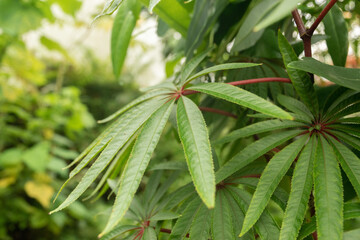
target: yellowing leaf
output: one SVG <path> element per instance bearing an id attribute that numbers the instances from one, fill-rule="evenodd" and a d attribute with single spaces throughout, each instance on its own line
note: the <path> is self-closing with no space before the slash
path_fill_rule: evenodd
<path id="1" fill-rule="evenodd" d="M 28 181 L 25 185 L 24 187 L 25 191 L 28 196 L 33 198 L 37 200 L 44 208 L 48 208 L 50 204 L 50 200 L 54 193 L 54 189 L 49 185 L 48 184 L 40 183 L 33 181 Z"/>
<path id="2" fill-rule="evenodd" d="M 12 184 L 16 181 L 16 177 L 12 176 L 13 177 L 8 177 L 0 179 L 0 188 L 5 188 Z"/>

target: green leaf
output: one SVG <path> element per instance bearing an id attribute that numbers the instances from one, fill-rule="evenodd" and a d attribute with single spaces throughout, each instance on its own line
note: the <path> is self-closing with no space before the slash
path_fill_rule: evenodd
<path id="1" fill-rule="evenodd" d="M 164 0 L 166 1 L 161 1 L 153 8 L 153 12 L 155 13 L 165 22 L 171 27 L 177 31 L 185 37 L 186 37 L 188 28 L 190 24 L 191 19 L 189 13 L 183 5 L 176 0 Z M 145 6 L 149 6 L 149 0 L 140 0 Z"/>
<path id="2" fill-rule="evenodd" d="M 257 134 L 286 128 L 299 127 L 303 126 L 303 124 L 298 122 L 283 120 L 284 121 L 280 120 L 275 119 L 277 120 L 268 120 L 252 124 L 240 129 L 233 131 L 229 134 L 224 137 L 214 141 L 212 145 L 218 145 L 234 141 L 240 138 L 248 137 Z"/>
<path id="3" fill-rule="evenodd" d="M 32 170 L 38 172 L 44 172 L 50 160 L 50 154 L 49 156 L 50 147 L 50 143 L 45 141 L 38 143 L 32 147 L 25 151 L 23 153 L 21 157 L 24 163 Z"/>
<path id="4" fill-rule="evenodd" d="M 216 183 L 220 182 L 234 173 L 252 162 L 258 158 L 272 149 L 301 133 L 301 130 L 292 130 L 288 131 L 282 132 L 270 135 L 248 145 L 231 159 L 223 166 L 216 172 Z"/>
<path id="5" fill-rule="evenodd" d="M 288 64 L 299 59 L 289 43 L 279 30 L 278 35 L 278 40 L 280 51 L 282 55 L 284 64 L 286 68 L 288 74 L 297 93 L 300 97 L 302 101 L 311 111 L 315 115 L 317 115 L 319 108 L 318 100 L 310 77 L 306 72 L 293 69 L 288 66 Z"/>
<path id="6" fill-rule="evenodd" d="M 159 163 L 150 167 L 149 170 L 153 171 L 154 170 L 186 170 L 187 168 L 186 163 L 182 162 L 174 161 L 168 161 L 170 162 L 165 162 Z"/>
<path id="7" fill-rule="evenodd" d="M 179 240 L 186 239 L 186 236 L 195 217 L 203 205 L 201 204 L 200 199 L 197 197 L 191 201 L 184 210 L 181 215 L 182 215 L 176 222 L 171 232 L 170 238 L 168 239 L 173 240 Z"/>
<path id="8" fill-rule="evenodd" d="M 183 96 L 179 99 L 177 107 L 177 121 L 179 134 L 184 150 L 186 159 L 193 182 L 199 195 L 208 208 L 213 208 L 215 203 L 215 182 L 214 169 L 210 144 L 206 125 L 200 110 L 191 100 Z"/>
<path id="9" fill-rule="evenodd" d="M 209 83 L 205 84 L 202 84 L 194 86 L 188 89 L 205 93 L 224 100 L 235 103 L 240 105 L 277 118 L 286 119 L 292 120 L 291 115 L 275 105 L 258 96 L 254 94 L 237 87 L 228 84 L 222 83 Z"/>
<path id="10" fill-rule="evenodd" d="M 168 209 L 170 210 L 174 208 L 182 202 L 188 198 L 192 195 L 195 194 L 195 190 L 192 184 L 190 183 L 186 185 L 179 188 L 175 191 L 165 197 L 164 198 L 160 203 L 158 207 L 160 209 Z"/>
<path id="11" fill-rule="evenodd" d="M 270 13 L 269 15 L 268 15 L 255 26 L 254 30 L 255 32 L 259 31 L 259 30 L 267 27 L 276 22 L 289 15 L 291 15 L 291 11 L 295 9 L 299 3 L 301 3 L 305 0 L 282 0 Z"/>
<path id="12" fill-rule="evenodd" d="M 344 133 L 340 131 L 337 131 L 329 130 L 330 134 L 331 133 L 352 147 L 360 151 L 360 140 L 357 138 L 350 135 Z"/>
<path id="13" fill-rule="evenodd" d="M 109 232 L 114 226 L 118 224 L 126 212 L 130 205 L 134 195 L 138 187 L 149 162 L 153 152 L 159 140 L 161 134 L 171 112 L 174 102 L 175 101 L 170 101 L 157 110 L 144 125 L 136 141 L 129 159 L 121 176 L 120 185 L 110 218 L 102 234 Z"/>
<path id="14" fill-rule="evenodd" d="M 100 240 L 111 240 L 116 237 L 117 237 L 122 234 L 129 231 L 134 230 L 138 227 L 135 225 L 122 225 L 113 229 L 112 231 L 100 238 Z"/>
<path id="15" fill-rule="evenodd" d="M 201 205 L 200 208 L 197 213 L 193 220 L 191 227 L 189 236 L 190 240 L 207 240 L 209 239 L 210 231 L 211 219 L 212 211 L 208 209 L 205 205 Z"/>
<path id="16" fill-rule="evenodd" d="M 157 236 L 155 231 L 154 228 L 150 227 L 146 227 L 148 228 L 145 228 L 143 235 L 141 239 L 144 240 L 157 240 Z"/>
<path id="17" fill-rule="evenodd" d="M 152 13 L 153 12 L 153 8 L 161 1 L 159 0 L 150 0 L 148 10 L 149 8 L 149 12 Z"/>
<path id="18" fill-rule="evenodd" d="M 287 67 L 291 68 L 309 72 L 325 78 L 339 85 L 350 88 L 355 90 L 360 91 L 360 69 L 355 69 L 347 68 L 325 64 L 318 61 L 312 58 L 304 58 L 299 61 L 291 62 Z"/>
<path id="19" fill-rule="evenodd" d="M 302 118 L 308 120 L 306 121 L 312 122 L 313 119 L 314 121 L 314 117 L 313 115 L 305 105 L 300 101 L 294 98 L 280 94 L 278 96 L 278 100 L 281 105 L 285 107 L 289 110 L 297 114 L 296 116 L 297 116 L 301 115 Z"/>
<path id="20" fill-rule="evenodd" d="M 275 6 L 281 1 L 279 0 L 265 0 L 261 1 L 252 1 L 253 5 L 249 7 L 244 18 L 241 20 L 242 22 L 241 26 L 235 38 L 234 46 L 233 47 L 232 51 L 236 50 L 246 39 L 253 31 L 254 28 L 257 23 Z"/>
<path id="21" fill-rule="evenodd" d="M 303 222 L 313 182 L 312 176 L 313 170 L 313 164 L 315 156 L 317 144 L 316 137 L 312 136 L 308 143 L 300 155 L 295 167 L 294 173 L 292 179 L 290 197 L 289 195 L 288 203 L 283 220 L 283 222 L 280 233 L 280 240 L 287 240 L 296 239 L 297 236 Z"/>
<path id="22" fill-rule="evenodd" d="M 208 49 L 199 54 L 191 59 L 188 63 L 186 63 L 181 71 L 180 79 L 180 83 L 184 83 L 195 69 L 205 58 L 213 48 L 208 48 Z"/>
<path id="23" fill-rule="evenodd" d="M 325 34 L 330 37 L 326 39 L 328 51 L 333 61 L 334 65 L 344 67 L 345 65 L 348 52 L 348 48 L 349 44 L 348 39 L 348 32 L 347 25 L 342 12 L 336 3 L 326 15 L 322 21 L 324 25 Z"/>
<path id="24" fill-rule="evenodd" d="M 186 83 L 187 83 L 197 78 L 210 73 L 223 70 L 237 69 L 244 68 L 259 66 L 262 64 L 252 63 L 224 63 L 226 64 L 221 64 L 210 67 L 203 70 L 189 77 L 186 81 Z"/>
<path id="25" fill-rule="evenodd" d="M 110 15 L 115 12 L 118 7 L 124 2 L 124 0 L 107 0 L 107 1 L 104 6 L 102 12 L 98 15 L 97 15 L 93 21 L 93 22 L 97 19 L 105 15 Z M 125 0 L 125 1 L 129 1 L 130 0 Z"/>
<path id="26" fill-rule="evenodd" d="M 335 154 L 337 158 L 340 163 L 342 168 L 348 177 L 356 192 L 359 197 L 360 195 L 360 159 L 350 150 L 345 146 L 332 138 L 329 139 L 331 139 L 330 143 L 331 143 Z"/>
<path id="27" fill-rule="evenodd" d="M 227 239 L 232 240 L 230 239 L 235 239 L 232 223 L 232 219 L 228 202 L 226 198 L 223 190 L 219 190 L 216 195 L 216 202 L 215 207 L 213 212 L 212 227 L 212 235 L 214 240 L 220 240 Z"/>
<path id="28" fill-rule="evenodd" d="M 343 193 L 341 175 L 339 167 L 334 153 L 332 149 L 324 138 L 320 136 L 318 143 L 316 156 L 314 164 L 314 195 L 317 227 L 317 231 L 319 239 L 324 239 L 329 240 L 334 239 L 342 239 L 343 225 Z"/>
<path id="29" fill-rule="evenodd" d="M 248 210 L 245 217 L 244 222 L 240 236 L 246 233 L 256 222 L 265 208 L 271 196 L 285 174 L 303 147 L 309 136 L 305 135 L 300 138 L 283 149 L 274 156 L 269 162 L 260 178 L 259 183 L 252 199 Z"/>
<path id="30" fill-rule="evenodd" d="M 40 39 L 41 44 L 45 46 L 48 50 L 53 51 L 51 50 L 56 51 L 62 54 L 68 61 L 72 61 L 72 60 L 67 51 L 57 42 L 51 39 L 44 36 L 41 36 Z"/>
<path id="31" fill-rule="evenodd" d="M 131 36 L 136 24 L 136 21 L 140 13 L 141 5 L 138 1 L 134 0 L 126 0 L 119 8 L 118 12 L 115 18 L 112 30 L 111 39 L 111 56 L 114 75 L 117 77 L 120 75 L 125 59 L 127 51 L 131 38 Z"/>
<path id="32" fill-rule="evenodd" d="M 167 220 L 176 219 L 180 217 L 181 215 L 178 214 L 173 212 L 167 211 L 161 211 L 155 214 L 151 217 L 150 218 L 149 220 L 156 221 Z"/>
<path id="33" fill-rule="evenodd" d="M 119 151 L 127 142 L 147 119 L 161 106 L 159 102 L 153 101 L 149 101 L 142 106 L 148 108 L 135 108 L 130 111 L 124 115 L 124 119 L 118 124 L 116 134 L 114 134 L 101 150 L 104 149 L 100 155 L 83 177 L 79 183 L 62 204 L 57 208 L 50 213 L 56 212 L 66 207 L 79 198 L 111 161 Z M 60 192 L 69 180 L 74 176 L 70 174 L 69 179 L 65 182 L 63 186 L 59 192 Z"/>

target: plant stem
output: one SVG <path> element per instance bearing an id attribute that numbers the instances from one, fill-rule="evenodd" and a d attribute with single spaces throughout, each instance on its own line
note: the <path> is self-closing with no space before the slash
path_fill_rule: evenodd
<path id="1" fill-rule="evenodd" d="M 320 14 L 316 19 L 312 25 L 307 31 L 307 35 L 308 33 L 311 37 L 312 36 L 315 30 L 326 15 L 334 5 L 337 1 L 338 0 L 331 0 L 325 7 Z"/>
<path id="2" fill-rule="evenodd" d="M 202 111 L 211 112 L 226 116 L 231 117 L 235 119 L 237 119 L 237 116 L 236 115 L 229 112 L 224 111 L 219 109 L 217 109 L 206 107 L 200 107 L 198 108 Z"/>

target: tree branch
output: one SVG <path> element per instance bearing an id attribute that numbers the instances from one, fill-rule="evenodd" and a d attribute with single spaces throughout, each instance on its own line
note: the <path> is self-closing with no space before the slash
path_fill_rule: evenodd
<path id="1" fill-rule="evenodd" d="M 307 35 L 308 33 L 311 37 L 312 36 L 315 30 L 326 15 L 334 5 L 337 1 L 338 0 L 331 0 L 325 7 L 320 14 L 316 19 L 312 25 L 307 31 Z"/>

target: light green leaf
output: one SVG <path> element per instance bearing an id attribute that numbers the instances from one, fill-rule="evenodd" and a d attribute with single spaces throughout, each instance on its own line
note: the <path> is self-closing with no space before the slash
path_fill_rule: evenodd
<path id="1" fill-rule="evenodd" d="M 113 229 L 112 231 L 100 238 L 100 240 L 111 240 L 116 237 L 117 237 L 122 234 L 129 231 L 134 230 L 139 226 L 133 225 L 122 225 Z"/>
<path id="2" fill-rule="evenodd" d="M 235 103 L 240 105 L 277 118 L 286 119 L 292 120 L 291 115 L 275 105 L 258 96 L 254 94 L 237 87 L 228 84 L 222 83 L 209 83 L 205 84 L 202 84 L 194 86 L 188 89 L 205 93 L 224 100 Z"/>
<path id="3" fill-rule="evenodd" d="M 242 19 L 242 23 L 240 28 L 235 38 L 234 46 L 233 47 L 232 51 L 236 50 L 246 39 L 253 31 L 254 28 L 257 23 L 273 8 L 281 1 L 279 0 L 264 0 L 262 1 L 252 1 L 251 5 L 248 9 L 246 13 L 244 18 Z"/>
<path id="4" fill-rule="evenodd" d="M 209 239 L 210 231 L 211 220 L 212 210 L 209 210 L 205 205 L 201 205 L 200 208 L 197 213 L 192 222 L 189 236 L 190 240 L 207 240 Z"/>
<path id="5" fill-rule="evenodd" d="M 24 163 L 32 170 L 38 172 L 44 172 L 50 160 L 50 154 L 49 156 L 50 147 L 50 143 L 45 141 L 43 141 L 24 151 L 21 157 Z"/>
<path id="6" fill-rule="evenodd" d="M 146 227 L 148 228 L 145 228 L 143 235 L 141 239 L 144 240 L 157 240 L 157 236 L 155 231 L 154 228 L 150 227 Z"/>
<path id="7" fill-rule="evenodd" d="M 286 68 L 288 74 L 297 93 L 300 97 L 302 101 L 310 110 L 314 115 L 317 115 L 319 108 L 318 100 L 310 77 L 306 72 L 293 69 L 288 66 L 288 64 L 299 59 L 289 43 L 279 30 L 278 35 L 278 40 L 280 51 L 282 55 L 284 64 Z"/>
<path id="8" fill-rule="evenodd" d="M 337 158 L 340 163 L 342 168 L 348 177 L 356 192 L 359 197 L 360 195 L 360 159 L 350 150 L 345 146 L 332 138 L 331 138 L 330 142 L 332 145 L 335 154 Z"/>
<path id="9" fill-rule="evenodd" d="M 181 214 L 182 215 L 176 222 L 173 228 L 169 239 L 172 240 L 181 240 L 186 239 L 186 236 L 188 232 L 195 217 L 203 205 L 201 203 L 200 199 L 197 197 L 189 203 L 185 209 Z"/>
<path id="10" fill-rule="evenodd" d="M 149 7 L 149 12 L 152 13 L 153 12 L 153 8 L 161 1 L 159 0 L 150 0 L 149 5 L 148 9 Z"/>
<path id="11" fill-rule="evenodd" d="M 214 240 L 218 240 L 229 239 L 227 240 L 235 239 L 232 223 L 232 218 L 230 212 L 229 205 L 225 196 L 224 191 L 219 191 L 217 192 L 216 197 L 216 202 L 215 207 L 213 212 L 212 227 L 212 235 Z"/>
<path id="12" fill-rule="evenodd" d="M 297 69 L 304 71 L 310 72 L 319 76 L 327 79 L 339 85 L 350 88 L 355 90 L 360 91 L 360 69 L 347 68 L 325 64 L 316 60 L 312 58 L 306 58 L 306 57 L 299 61 L 291 62 L 287 67 Z"/>
<path id="13" fill-rule="evenodd" d="M 246 166 L 264 154 L 281 144 L 301 133 L 301 130 L 292 130 L 288 131 L 282 132 L 276 134 L 270 135 L 248 145 L 231 159 L 223 166 L 216 172 L 216 183 L 220 182 L 242 168 Z"/>
<path id="14" fill-rule="evenodd" d="M 114 75 L 117 77 L 120 75 L 125 59 L 128 47 L 130 42 L 131 36 L 136 24 L 136 21 L 140 13 L 141 5 L 137 0 L 125 0 L 124 4 L 121 5 L 115 18 L 112 30 L 111 39 L 111 56 Z"/>
<path id="15" fill-rule="evenodd" d="M 174 101 L 170 101 L 157 110 L 144 125 L 136 141 L 129 159 L 121 176 L 120 185 L 109 221 L 101 234 L 104 234 L 108 232 L 115 226 L 116 226 L 123 217 L 130 205 L 134 195 L 139 185 L 145 171 L 165 125 L 171 112 Z"/>
<path id="16" fill-rule="evenodd" d="M 153 12 L 155 13 L 165 22 L 171 27 L 177 31 L 185 37 L 186 37 L 188 28 L 190 24 L 191 19 L 190 14 L 182 5 L 181 3 L 180 3 L 176 0 L 164 0 L 166 1 L 161 1 L 153 8 Z M 140 0 L 145 6 L 149 6 L 149 0 Z"/>
<path id="17" fill-rule="evenodd" d="M 44 36 L 41 36 L 40 39 L 40 43 L 45 46 L 48 50 L 53 51 L 51 50 L 56 51 L 62 54 L 68 61 L 72 61 L 72 60 L 67 51 L 57 42 L 51 39 Z"/>
<path id="18" fill-rule="evenodd" d="M 248 209 L 245 217 L 244 222 L 240 236 L 246 233 L 256 222 L 265 208 L 271 196 L 279 183 L 303 147 L 305 143 L 308 138 L 308 134 L 300 138 L 283 149 L 274 156 L 270 161 L 262 174 L 255 192 Z"/>
<path id="19" fill-rule="evenodd" d="M 107 0 L 107 1 L 104 6 L 102 12 L 98 15 L 97 15 L 93 21 L 93 22 L 99 18 L 105 15 L 110 15 L 115 12 L 118 7 L 124 2 L 124 0 Z M 129 1 L 130 0 L 125 0 L 125 1 Z"/>
<path id="20" fill-rule="evenodd" d="M 296 164 L 294 172 L 292 179 L 290 196 L 289 197 L 288 203 L 283 220 L 283 222 L 280 233 L 280 240 L 287 240 L 296 239 L 299 231 L 303 222 L 313 182 L 312 176 L 313 168 L 313 164 L 317 147 L 316 143 L 316 137 L 312 136 L 308 143 L 302 152 Z"/>
<path id="21" fill-rule="evenodd" d="M 316 156 L 314 164 L 314 195 L 318 238 L 321 240 L 323 239 L 330 240 L 334 239 L 335 240 L 342 239 L 343 225 L 343 190 L 340 170 L 333 150 L 324 138 L 320 136 L 318 143 Z"/>
<path id="22" fill-rule="evenodd" d="M 151 217 L 150 218 L 149 220 L 156 221 L 167 220 L 176 219 L 180 217 L 181 215 L 178 214 L 173 212 L 165 211 L 161 211 L 157 213 Z"/>
<path id="23" fill-rule="evenodd" d="M 180 83 L 184 83 L 195 69 L 205 58 L 213 48 L 208 48 L 208 49 L 199 54 L 191 59 L 188 63 L 186 63 L 181 71 L 180 79 Z"/>
<path id="24" fill-rule="evenodd" d="M 324 25 L 325 35 L 329 36 L 326 40 L 328 51 L 333 61 L 334 65 L 344 67 L 345 65 L 348 52 L 349 43 L 348 40 L 348 32 L 347 25 L 342 12 L 336 3 L 326 15 L 322 21 Z"/>
<path id="25" fill-rule="evenodd" d="M 149 101 L 143 106 L 148 108 L 134 108 L 125 115 L 123 121 L 121 121 L 117 127 L 116 133 L 110 138 L 109 143 L 106 143 L 100 150 L 104 149 L 100 155 L 97 159 L 89 169 L 74 190 L 70 194 L 62 204 L 57 208 L 50 213 L 56 212 L 66 207 L 79 198 L 111 161 L 119 151 L 127 142 L 148 118 L 161 106 L 161 102 L 155 101 Z M 73 175 L 72 176 L 70 172 L 70 177 L 60 190 L 63 188 Z"/>
<path id="26" fill-rule="evenodd" d="M 237 69 L 244 68 L 259 66 L 262 64 L 252 63 L 224 63 L 226 64 L 221 64 L 210 67 L 203 70 L 189 77 L 186 81 L 187 83 L 197 78 L 210 73 L 223 70 Z"/>
<path id="27" fill-rule="evenodd" d="M 303 124 L 298 122 L 283 120 L 284 121 L 280 120 L 275 119 L 277 120 L 268 120 L 252 124 L 240 129 L 233 131 L 229 134 L 222 138 L 214 141 L 212 145 L 218 145 L 234 141 L 240 138 L 248 137 L 257 134 L 285 128 L 299 127 L 303 126 Z"/>
<path id="28" fill-rule="evenodd" d="M 262 21 L 257 24 L 254 29 L 255 32 L 259 31 L 259 30 L 267 27 L 276 22 L 289 15 L 291 15 L 291 11 L 295 9 L 298 4 L 303 2 L 305 0 L 283 0 L 273 9 L 272 9 L 271 13 L 265 17 Z"/>
<path id="29" fill-rule="evenodd" d="M 177 107 L 177 121 L 179 134 L 184 150 L 186 159 L 193 182 L 199 195 L 208 208 L 213 208 L 215 204 L 215 182 L 214 169 L 210 144 L 206 125 L 200 110 L 191 100 L 183 96 L 179 99 Z"/>

